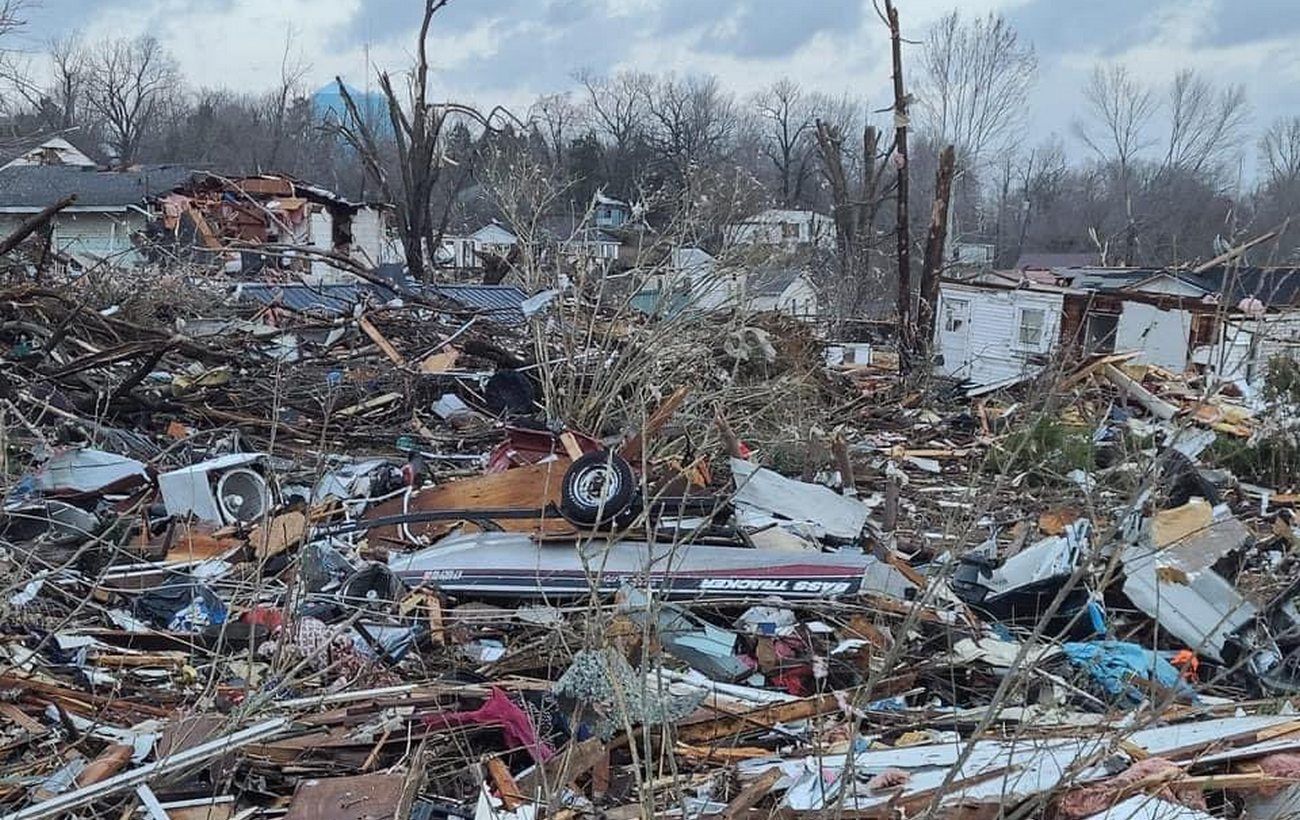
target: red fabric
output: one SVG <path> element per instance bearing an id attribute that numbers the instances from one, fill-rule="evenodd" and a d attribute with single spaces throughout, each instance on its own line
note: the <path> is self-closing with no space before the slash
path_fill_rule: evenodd
<path id="1" fill-rule="evenodd" d="M 259 624 L 264 626 L 273 633 L 279 632 L 284 627 L 284 616 L 281 611 L 272 607 L 259 606 L 245 612 L 241 619 L 244 623 L 253 624 Z"/>
<path id="2" fill-rule="evenodd" d="M 807 697 L 813 693 L 812 670 L 811 665 L 802 665 L 784 669 L 768 678 L 769 685 L 779 687 L 788 693 L 797 697 Z"/>
<path id="3" fill-rule="evenodd" d="M 555 754 L 554 750 L 539 738 L 530 716 L 509 699 L 500 689 L 494 687 L 488 700 L 478 709 L 465 712 L 439 713 L 425 716 L 423 720 L 426 728 L 448 728 L 467 725 L 499 725 L 502 729 L 505 741 L 511 747 L 523 746 L 537 763 L 545 762 Z"/>

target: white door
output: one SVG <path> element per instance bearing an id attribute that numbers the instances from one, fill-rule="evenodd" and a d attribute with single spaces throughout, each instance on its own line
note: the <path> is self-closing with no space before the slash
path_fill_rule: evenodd
<path id="1" fill-rule="evenodd" d="M 972 359 L 969 340 L 970 330 L 970 300 L 941 295 L 938 321 L 938 353 L 942 358 L 942 364 L 937 367 L 938 371 L 944 375 L 957 376 L 966 375 L 969 371 Z"/>

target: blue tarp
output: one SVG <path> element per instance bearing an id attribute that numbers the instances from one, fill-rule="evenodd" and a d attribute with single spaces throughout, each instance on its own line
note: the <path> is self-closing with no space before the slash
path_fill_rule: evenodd
<path id="1" fill-rule="evenodd" d="M 1135 706 L 1147 697 L 1148 692 L 1132 683 L 1133 677 L 1149 680 L 1166 689 L 1173 689 L 1188 695 L 1194 695 L 1193 689 L 1181 678 L 1177 669 L 1160 654 L 1134 643 L 1108 640 L 1093 642 L 1072 642 L 1063 645 L 1063 650 L 1074 665 L 1089 673 L 1099 686 L 1117 700 Z"/>

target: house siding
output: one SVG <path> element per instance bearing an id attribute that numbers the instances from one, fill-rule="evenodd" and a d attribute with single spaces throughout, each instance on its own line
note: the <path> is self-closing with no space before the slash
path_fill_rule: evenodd
<path id="1" fill-rule="evenodd" d="M 1209 352 L 1209 366 L 1224 379 L 1245 382 L 1256 388 L 1262 387 L 1270 359 L 1280 355 L 1300 362 L 1300 315 L 1293 314 L 1269 315 L 1261 319 L 1225 322 L 1221 339 Z"/>
<path id="2" fill-rule="evenodd" d="M 89 263 L 110 257 L 117 265 L 132 265 L 141 260 L 131 241 L 131 234 L 144 229 L 146 221 L 143 214 L 128 211 L 115 213 L 95 212 L 69 212 L 60 214 L 56 217 L 53 235 L 54 248 Z M 0 214 L 0 235 L 7 235 L 32 214 L 25 213 Z"/>
<path id="3" fill-rule="evenodd" d="M 1034 362 L 1057 348 L 1064 299 L 1062 294 L 1022 290 L 994 291 L 945 284 L 941 292 L 936 332 L 941 363 L 936 366 L 936 371 L 943 375 L 966 380 L 978 384 L 990 384 L 1036 372 L 1041 367 Z M 1019 318 L 1023 309 L 1038 309 L 1044 312 L 1042 344 L 1036 351 L 1019 345 Z M 944 327 L 946 302 L 954 300 L 965 301 L 969 308 L 962 332 L 946 332 Z"/>

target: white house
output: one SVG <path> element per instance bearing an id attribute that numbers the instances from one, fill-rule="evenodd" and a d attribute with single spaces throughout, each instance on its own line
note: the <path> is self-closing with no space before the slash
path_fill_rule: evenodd
<path id="1" fill-rule="evenodd" d="M 934 336 L 937 372 L 985 386 L 1036 374 L 1058 350 L 1079 353 L 1137 352 L 1133 362 L 1155 365 L 1176 372 L 1203 370 L 1222 378 L 1257 386 L 1272 356 L 1300 357 L 1300 269 L 1261 269 L 1176 271 L 1084 268 L 1057 273 L 1053 284 L 1021 274 L 988 273 L 962 282 L 946 280 L 942 283 Z"/>
<path id="2" fill-rule="evenodd" d="M 363 264 L 371 267 L 399 262 L 403 257 L 401 242 L 388 234 L 392 209 L 373 204 L 349 204 L 347 208 L 315 208 L 310 213 L 306 235 L 298 240 L 305 244 L 342 253 Z M 340 270 L 324 258 L 313 258 L 310 272 L 316 282 L 349 281 L 355 277 Z"/>
<path id="3" fill-rule="evenodd" d="M 803 318 L 817 316 L 819 309 L 818 293 L 806 271 L 797 266 L 768 265 L 753 267 L 742 267 L 723 264 L 701 248 L 677 248 L 671 252 L 666 270 L 653 277 L 633 299 L 633 305 L 647 314 L 672 315 L 686 311 L 707 313 L 737 310 L 748 312 L 780 312 Z"/>
<path id="4" fill-rule="evenodd" d="M 566 237 L 559 237 L 558 246 L 563 254 L 573 260 L 593 260 L 603 265 L 610 265 L 618 259 L 622 243 L 618 238 L 597 227 L 581 227 Z"/>
<path id="5" fill-rule="evenodd" d="M 85 266 L 106 262 L 119 266 L 135 264 L 141 259 L 133 239 L 155 216 L 147 207 L 152 198 L 168 192 L 189 180 L 193 172 L 178 166 L 146 166 L 126 171 L 103 171 L 75 162 L 71 164 L 17 164 L 0 170 L 0 236 L 8 234 L 23 221 L 66 196 L 75 195 L 76 201 L 56 215 L 52 223 L 52 245 L 55 250 Z"/>
<path id="6" fill-rule="evenodd" d="M 65 139 L 55 137 L 48 140 L 16 157 L 0 167 L 0 171 L 14 167 L 56 165 L 89 168 L 97 168 L 97 163 Z"/>
<path id="7" fill-rule="evenodd" d="M 948 250 L 948 257 L 950 264 L 963 267 L 989 268 L 993 265 L 995 254 L 995 246 L 990 243 L 982 243 L 957 240 L 950 243 Z"/>
<path id="8" fill-rule="evenodd" d="M 469 235 L 469 239 L 473 242 L 473 247 L 476 252 L 482 252 L 504 257 L 519 243 L 519 238 L 511 231 L 494 221 L 480 228 Z"/>
<path id="9" fill-rule="evenodd" d="M 780 247 L 790 249 L 809 246 L 823 248 L 833 248 L 835 239 L 834 222 L 831 217 L 813 211 L 797 210 L 769 209 L 747 219 L 725 226 L 723 230 L 724 239 L 728 245 L 752 245 Z"/>
<path id="10" fill-rule="evenodd" d="M 1007 289 L 944 281 L 941 287 L 935 330 L 936 372 L 980 385 L 1016 380 L 1037 373 L 1057 345 L 1066 289 L 1049 287 Z"/>
<path id="11" fill-rule="evenodd" d="M 632 206 L 623 201 L 606 196 L 603 191 L 599 191 L 594 195 L 593 208 L 593 222 L 597 228 L 606 229 L 620 228 L 631 220 L 633 211 Z"/>
<path id="12" fill-rule="evenodd" d="M 800 318 L 811 318 L 818 315 L 819 307 L 817 291 L 806 271 L 798 266 L 761 266 L 749 272 L 742 281 L 741 303 L 743 308 L 753 312 L 772 312 L 783 313 Z"/>

